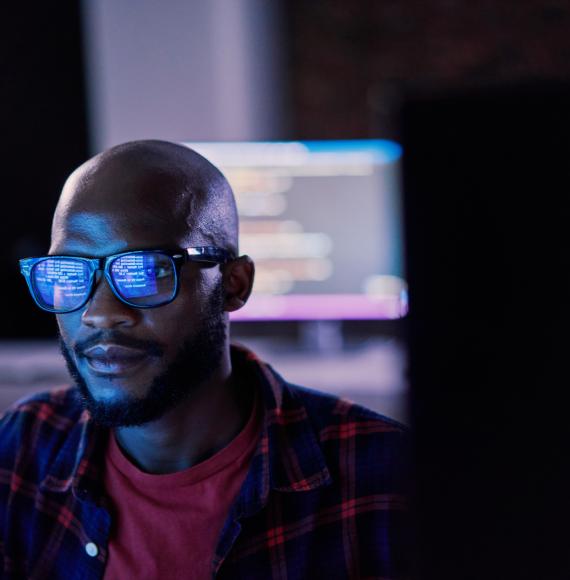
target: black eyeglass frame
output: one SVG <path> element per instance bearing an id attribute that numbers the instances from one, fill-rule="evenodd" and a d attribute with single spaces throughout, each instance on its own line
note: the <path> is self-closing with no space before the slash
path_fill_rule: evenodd
<path id="1" fill-rule="evenodd" d="M 27 257 L 19 260 L 20 270 L 26 281 L 31 295 L 37 306 L 45 311 L 58 314 L 70 313 L 82 309 L 91 298 L 95 289 L 95 275 L 96 271 L 102 271 L 114 295 L 123 303 L 131 307 L 143 309 L 155 308 L 172 302 L 177 297 L 179 290 L 180 269 L 185 262 L 195 262 L 209 264 L 223 264 L 236 259 L 235 255 L 231 252 L 222 248 L 212 246 L 188 247 L 181 251 L 171 252 L 164 250 L 141 250 L 129 251 L 98 258 L 88 258 L 76 256 L 58 255 L 51 255 L 39 257 Z M 135 304 L 122 297 L 116 288 L 110 272 L 111 265 L 116 259 L 128 255 L 139 255 L 141 254 L 160 254 L 168 257 L 174 265 L 174 291 L 170 298 L 157 304 L 147 305 Z M 37 292 L 33 280 L 32 273 L 34 268 L 43 261 L 55 258 L 63 258 L 87 264 L 89 271 L 89 291 L 81 304 L 71 309 L 54 309 L 42 305 L 36 296 Z"/>

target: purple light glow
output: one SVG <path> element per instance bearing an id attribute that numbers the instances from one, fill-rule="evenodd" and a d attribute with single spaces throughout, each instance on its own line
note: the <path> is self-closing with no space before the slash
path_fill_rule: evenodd
<path id="1" fill-rule="evenodd" d="M 380 296 L 372 297 L 364 295 L 354 294 L 324 295 L 316 294 L 308 295 L 285 295 L 281 296 L 257 295 L 252 296 L 244 308 L 235 312 L 231 313 L 231 320 L 238 321 L 301 320 L 389 320 L 401 318 L 406 315 L 408 310 L 406 301 L 397 296 Z"/>

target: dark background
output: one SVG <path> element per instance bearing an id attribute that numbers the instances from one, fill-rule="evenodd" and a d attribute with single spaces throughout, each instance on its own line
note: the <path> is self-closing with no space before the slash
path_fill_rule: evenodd
<path id="1" fill-rule="evenodd" d="M 306 138 L 347 138 L 363 136 L 397 137 L 399 132 L 399 118 L 397 114 L 403 95 L 428 89 L 441 92 L 492 84 L 507 85 L 529 79 L 564 79 L 570 76 L 570 4 L 563 0 L 481 0 L 474 2 L 458 0 L 292 0 L 284 5 L 289 7 L 291 69 L 292 115 L 295 132 Z"/>
<path id="2" fill-rule="evenodd" d="M 399 139 L 401 103 L 405 96 L 426 88 L 446 90 L 492 84 L 508 85 L 525 79 L 567 79 L 570 72 L 570 5 L 562 1 L 519 0 L 464 2 L 449 0 L 385 0 L 290 0 L 282 3 L 283 25 L 287 59 L 288 125 L 285 129 L 287 138 L 299 139 L 383 137 Z M 0 337 L 50 336 L 55 331 L 51 316 L 32 308 L 15 261 L 20 257 L 44 253 L 48 245 L 51 215 L 62 184 L 71 170 L 89 156 L 80 3 L 70 0 L 53 4 L 13 5 L 3 13 L 0 38 L 0 80 L 1 180 L 4 205 L 0 227 L 3 311 Z"/>
<path id="3" fill-rule="evenodd" d="M 2 309 L 0 337 L 51 336 L 55 330 L 54 317 L 33 308 L 17 263 L 20 257 L 45 254 L 48 247 L 52 213 L 65 178 L 75 167 L 87 158 L 86 114 L 79 9 L 78 2 L 65 1 L 56 3 L 12 4 L 9 10 L 3 10 L 0 27 L 0 136 L 0 182 L 2 189 L 2 211 L 0 225 L 2 288 Z"/>
<path id="4" fill-rule="evenodd" d="M 570 45 L 567 32 L 570 25 L 570 8 L 567 2 L 527 0 L 457 2 L 452 0 L 408 1 L 291 0 L 283 4 L 289 66 L 288 76 L 290 104 L 288 136 L 297 139 L 380 137 L 398 138 L 400 105 L 403 95 L 423 88 L 454 88 L 493 83 L 511 83 L 522 79 L 565 78 L 570 71 Z M 3 301 L 5 305 L 0 337 L 45 336 L 53 334 L 52 317 L 31 308 L 16 265 L 17 258 L 46 252 L 51 216 L 59 192 L 67 174 L 88 157 L 88 143 L 79 2 L 71 1 L 10 8 L 2 19 L 0 39 L 0 85 L 1 172 L 4 206 L 0 230 Z"/>

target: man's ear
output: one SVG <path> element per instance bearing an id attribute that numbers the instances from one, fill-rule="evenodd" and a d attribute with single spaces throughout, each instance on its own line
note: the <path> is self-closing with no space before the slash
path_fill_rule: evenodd
<path id="1" fill-rule="evenodd" d="M 230 312 L 238 310 L 244 306 L 248 299 L 251 293 L 253 285 L 255 269 L 253 261 L 248 256 L 244 255 L 224 265 L 223 270 L 223 280 L 225 295 L 225 301 L 224 310 Z"/>

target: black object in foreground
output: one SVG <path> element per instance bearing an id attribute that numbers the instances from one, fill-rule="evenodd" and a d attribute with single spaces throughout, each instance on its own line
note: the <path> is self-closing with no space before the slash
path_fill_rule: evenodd
<path id="1" fill-rule="evenodd" d="M 570 519 L 570 423 L 567 406 L 570 314 L 570 216 L 568 211 L 570 152 L 570 89 L 566 85 L 509 87 L 446 97 L 410 99 L 403 111 L 404 178 L 408 276 L 410 288 L 410 332 L 411 412 L 415 441 L 420 578 L 427 580 L 570 578 L 568 526 Z"/>

